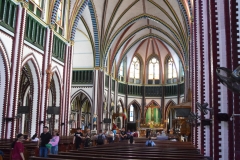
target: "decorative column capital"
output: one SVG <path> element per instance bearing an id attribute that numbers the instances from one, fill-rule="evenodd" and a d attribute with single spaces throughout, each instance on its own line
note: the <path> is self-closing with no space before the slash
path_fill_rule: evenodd
<path id="1" fill-rule="evenodd" d="M 28 4 L 29 0 L 18 0 L 18 2 L 20 2 L 23 8 L 28 9 L 29 5 Z"/>
<path id="2" fill-rule="evenodd" d="M 51 24 L 50 22 L 49 27 L 52 31 L 53 30 L 55 29 L 55 24 Z"/>
<path id="3" fill-rule="evenodd" d="M 94 70 L 102 70 L 102 68 L 100 67 L 94 67 Z"/>
<path id="4" fill-rule="evenodd" d="M 70 45 L 74 46 L 74 41 L 72 40 L 70 40 L 69 44 L 70 42 Z"/>

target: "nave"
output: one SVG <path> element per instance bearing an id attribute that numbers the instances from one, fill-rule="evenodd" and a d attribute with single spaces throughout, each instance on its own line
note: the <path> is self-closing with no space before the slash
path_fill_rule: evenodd
<path id="1" fill-rule="evenodd" d="M 68 139 L 71 137 L 65 137 L 65 140 L 63 137 L 59 144 L 59 151 L 58 155 L 49 154 L 48 157 L 43 159 L 48 160 L 57 160 L 62 159 L 67 160 L 91 159 L 119 160 L 124 159 L 143 159 L 141 160 L 147 159 L 170 160 L 206 160 L 203 155 L 199 153 L 199 150 L 192 145 L 191 142 L 176 142 L 165 140 L 167 141 L 152 140 L 155 142 L 156 146 L 153 147 L 145 146 L 146 138 L 134 138 L 135 144 L 129 144 L 127 140 L 120 142 L 119 143 L 116 139 L 114 143 L 113 143 L 96 146 L 96 142 L 93 142 L 93 146 L 85 148 L 82 145 L 80 150 L 76 151 L 72 144 L 70 144 L 71 140 Z M 41 160 L 44 158 L 38 156 L 38 150 L 35 142 L 25 142 L 26 149 L 25 155 L 26 159 L 33 160 Z M 7 145 L 7 143 L 4 145 L 0 144 L 0 149 Z M 7 154 L 3 159 L 8 159 Z"/>

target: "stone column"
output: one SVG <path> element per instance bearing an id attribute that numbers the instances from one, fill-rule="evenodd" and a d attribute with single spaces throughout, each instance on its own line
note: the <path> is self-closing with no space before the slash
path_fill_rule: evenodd
<path id="1" fill-rule="evenodd" d="M 14 116 L 17 114 L 17 110 L 19 91 L 20 82 L 21 70 L 21 66 L 23 50 L 24 37 L 26 21 L 26 17 L 27 11 L 25 3 L 24 2 L 22 7 L 22 5 L 18 5 L 17 8 L 16 20 L 15 27 L 15 33 L 13 39 L 14 39 L 13 44 L 12 55 L 10 72 L 9 93 L 8 105 L 5 119 L 5 135 L 4 137 L 9 139 L 15 137 L 16 133 L 15 126 L 16 128 L 16 120 L 14 120 Z"/>

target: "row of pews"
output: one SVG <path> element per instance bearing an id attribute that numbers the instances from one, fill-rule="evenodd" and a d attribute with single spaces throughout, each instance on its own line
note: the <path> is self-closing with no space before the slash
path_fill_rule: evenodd
<path id="1" fill-rule="evenodd" d="M 77 151 L 72 143 L 72 137 L 61 137 L 59 145 L 59 155 L 53 155 L 49 154 L 49 158 L 45 158 L 45 160 L 58 160 L 63 159 L 67 160 L 80 159 L 104 159 L 108 160 L 115 159 L 113 160 L 132 159 L 159 159 L 164 160 L 164 159 L 168 160 L 172 159 L 173 160 L 204 160 L 204 156 L 200 154 L 198 150 L 189 142 L 181 142 L 163 141 L 153 140 L 156 144 L 156 146 L 152 147 L 145 146 L 146 138 L 134 138 L 135 144 L 128 144 L 127 140 L 120 142 L 116 139 L 114 143 L 109 144 L 108 145 L 106 141 L 106 145 L 96 146 L 95 140 L 92 147 L 85 148 L 81 144 L 81 150 Z M 35 160 L 40 160 L 44 158 L 38 157 L 38 150 L 36 142 L 29 142 L 24 142 L 25 150 L 25 155 L 26 159 Z M 11 154 L 11 150 L 10 146 L 12 141 L 10 140 L 0 140 L 0 148 L 4 153 L 3 159 L 10 160 Z"/>

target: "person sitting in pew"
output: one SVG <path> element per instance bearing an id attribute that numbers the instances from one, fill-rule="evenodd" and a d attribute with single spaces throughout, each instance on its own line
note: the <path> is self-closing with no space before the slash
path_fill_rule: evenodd
<path id="1" fill-rule="evenodd" d="M 109 132 L 108 130 L 107 138 L 109 143 L 113 143 L 113 140 L 114 134 L 112 130 L 110 130 Z"/>
<path id="2" fill-rule="evenodd" d="M 146 142 L 146 146 L 156 146 L 156 145 L 151 139 L 151 137 L 149 137 L 149 138 Z"/>
<path id="3" fill-rule="evenodd" d="M 24 153 L 24 147 L 22 142 L 24 139 L 24 135 L 22 134 L 18 134 L 17 137 L 17 139 L 13 142 L 11 147 L 13 148 L 12 153 L 12 160 L 25 160 Z"/>
<path id="4" fill-rule="evenodd" d="M 74 145 L 75 143 L 76 150 L 79 150 L 80 148 L 80 146 L 82 142 L 83 133 L 80 131 L 82 131 L 81 128 L 77 128 L 77 132 L 74 134 L 73 143 Z"/>
<path id="5" fill-rule="evenodd" d="M 104 134 L 102 133 L 102 129 L 101 131 L 100 129 L 99 134 L 97 138 L 97 145 L 103 145 L 104 143 L 105 138 L 106 138 Z"/>
<path id="6" fill-rule="evenodd" d="M 164 132 L 163 130 L 161 135 L 158 131 L 157 136 L 157 138 L 155 139 L 160 140 L 168 140 L 168 136 L 166 136 L 165 131 Z"/>
<path id="7" fill-rule="evenodd" d="M 90 129 L 87 129 L 86 132 L 85 136 L 84 147 L 90 147 L 92 145 L 91 140 L 91 138 Z"/>
<path id="8" fill-rule="evenodd" d="M 38 142 L 39 139 L 37 137 L 37 133 L 36 133 L 32 136 L 31 141 L 34 142 Z"/>
<path id="9" fill-rule="evenodd" d="M 127 134 L 124 127 L 123 127 L 120 133 L 120 139 L 121 141 L 125 139 L 127 139 Z"/>

